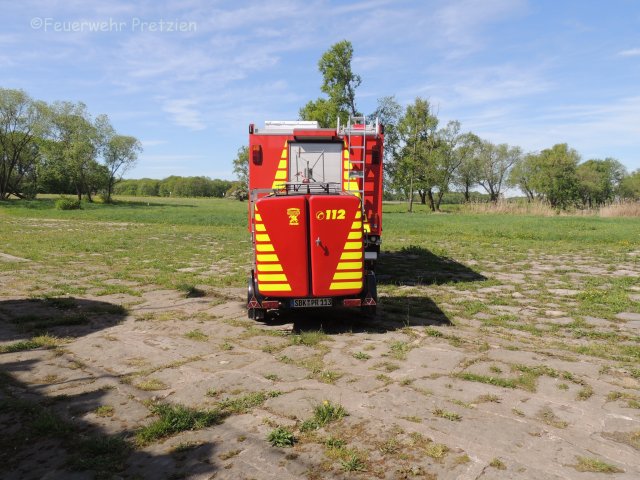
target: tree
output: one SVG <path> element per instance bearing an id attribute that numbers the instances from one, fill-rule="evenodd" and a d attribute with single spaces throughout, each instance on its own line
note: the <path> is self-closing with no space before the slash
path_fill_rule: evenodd
<path id="1" fill-rule="evenodd" d="M 460 159 L 460 163 L 457 170 L 454 175 L 453 179 L 453 183 L 464 192 L 464 196 L 465 202 L 469 202 L 471 188 L 477 184 L 480 174 L 479 156 L 482 143 L 481 138 L 470 132 L 462 135 L 459 140 L 459 144 L 456 152 Z"/>
<path id="2" fill-rule="evenodd" d="M 96 160 L 100 149 L 100 137 L 102 124 L 102 117 L 96 127 L 93 123 L 84 103 L 58 102 L 51 107 L 51 120 L 52 131 L 51 140 L 45 144 L 50 167 L 55 168 L 59 176 L 67 176 L 72 184 L 77 196 L 80 201 L 84 193 L 91 200 L 92 183 L 98 178 L 96 172 L 98 164 Z"/>
<path id="3" fill-rule="evenodd" d="M 108 174 L 106 194 L 106 201 L 111 203 L 111 197 L 115 184 L 121 180 L 124 173 L 135 165 L 139 153 L 143 150 L 140 142 L 134 137 L 115 134 L 106 139 L 103 151 L 103 156 L 106 167 L 108 170 Z"/>
<path id="4" fill-rule="evenodd" d="M 30 180 L 31 186 L 29 190 L 35 195 L 35 180 L 40 155 L 40 151 L 37 141 L 46 131 L 45 103 L 32 100 L 23 90 L 13 90 L 0 88 L 0 200 L 8 198 L 12 194 L 23 198 L 23 180 Z"/>
<path id="5" fill-rule="evenodd" d="M 639 169 L 628 175 L 622 179 L 620 187 L 620 194 L 622 198 L 636 200 L 640 200 L 640 169 Z"/>
<path id="6" fill-rule="evenodd" d="M 479 162 L 479 175 L 478 182 L 490 196 L 491 202 L 497 202 L 501 193 L 510 169 L 518 160 L 522 155 L 520 147 L 511 147 L 506 144 L 495 145 L 487 141 L 483 141 L 480 149 Z"/>
<path id="7" fill-rule="evenodd" d="M 604 160 L 592 159 L 578 165 L 576 169 L 576 173 L 579 185 L 579 192 L 583 205 L 591 208 L 595 205 L 602 205 L 614 199 L 619 192 L 620 185 L 623 179 L 626 175 L 626 171 L 623 165 L 615 159 L 608 158 Z"/>
<path id="8" fill-rule="evenodd" d="M 557 144 L 549 149 L 542 150 L 535 161 L 537 166 L 535 174 L 532 179 L 531 186 L 532 190 L 538 192 L 554 208 L 565 208 L 574 202 L 578 197 L 578 181 L 576 169 L 581 157 L 574 149 L 569 148 L 567 144 Z"/>
<path id="9" fill-rule="evenodd" d="M 241 146 L 237 152 L 236 157 L 233 161 L 233 171 L 236 175 L 238 179 L 238 183 L 233 190 L 235 197 L 239 200 L 244 200 L 248 198 L 249 171 L 248 146 Z"/>
<path id="10" fill-rule="evenodd" d="M 370 116 L 373 118 L 378 118 L 380 122 L 384 127 L 384 146 L 383 151 L 385 167 L 383 171 L 384 173 L 384 193 L 390 192 L 393 188 L 392 180 L 395 175 L 395 160 L 397 156 L 397 152 L 400 147 L 400 138 L 398 130 L 398 124 L 402 115 L 403 109 L 394 96 L 387 96 L 378 99 L 376 109 Z"/>
<path id="11" fill-rule="evenodd" d="M 335 44 L 323 54 L 318 63 L 318 68 L 323 77 L 321 90 L 328 98 L 319 98 L 315 101 L 310 101 L 298 111 L 300 118 L 304 120 L 317 120 L 322 127 L 331 127 L 337 124 L 338 117 L 343 124 L 347 123 L 349 115 L 359 115 L 355 102 L 355 91 L 361 83 L 361 77 L 352 71 L 351 64 L 353 53 L 353 48 L 351 42 L 344 40 Z"/>
<path id="12" fill-rule="evenodd" d="M 436 141 L 435 134 L 438 123 L 436 116 L 432 114 L 430 105 L 427 100 L 417 97 L 413 104 L 407 106 L 398 124 L 398 131 L 400 142 L 402 146 L 397 152 L 397 157 L 395 161 L 395 174 L 394 181 L 398 187 L 409 192 L 409 211 L 412 212 L 414 188 L 418 192 L 424 205 L 428 194 L 431 209 L 435 211 L 435 205 L 433 200 L 432 189 L 435 184 L 434 177 L 432 156 Z"/>
<path id="13" fill-rule="evenodd" d="M 435 186 L 438 190 L 435 201 L 435 210 L 439 211 L 443 196 L 449 190 L 455 174 L 462 162 L 463 158 L 461 153 L 459 144 L 461 140 L 460 127 L 460 122 L 456 121 L 449 121 L 446 126 L 437 132 L 437 145 L 434 151 L 435 154 L 433 158 L 435 176 L 434 174 Z"/>
<path id="14" fill-rule="evenodd" d="M 537 177 L 541 174 L 540 155 L 533 153 L 528 153 L 518 160 L 513 166 L 508 178 L 508 185 L 512 187 L 518 187 L 526 195 L 528 203 L 533 201 L 537 194 L 533 187 L 538 183 Z"/>

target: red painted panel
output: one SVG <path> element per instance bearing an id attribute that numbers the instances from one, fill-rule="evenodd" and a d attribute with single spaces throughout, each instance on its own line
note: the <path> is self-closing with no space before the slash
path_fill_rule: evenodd
<path id="1" fill-rule="evenodd" d="M 309 197 L 309 210 L 311 261 L 312 277 L 312 295 L 317 296 L 337 296 L 361 293 L 362 288 L 363 259 L 362 236 L 362 229 L 360 215 L 360 202 L 357 197 L 348 195 L 318 195 Z M 348 239 L 351 233 L 353 238 Z M 339 270 L 338 265 L 342 264 Z"/>
<path id="2" fill-rule="evenodd" d="M 256 241 L 255 245 L 256 265 L 256 274 L 259 292 L 263 295 L 271 297 L 305 297 L 309 294 L 308 275 L 308 247 L 307 224 L 307 208 L 305 196 L 283 196 L 281 197 L 266 197 L 256 201 L 255 229 Z"/>

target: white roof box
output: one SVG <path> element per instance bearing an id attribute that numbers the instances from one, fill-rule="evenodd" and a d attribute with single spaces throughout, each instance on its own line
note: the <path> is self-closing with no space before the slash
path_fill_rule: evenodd
<path id="1" fill-rule="evenodd" d="M 319 125 L 317 121 L 305 121 L 301 120 L 287 121 L 282 121 L 276 120 L 274 121 L 265 121 L 265 130 L 288 130 L 292 131 L 294 129 L 318 129 Z"/>

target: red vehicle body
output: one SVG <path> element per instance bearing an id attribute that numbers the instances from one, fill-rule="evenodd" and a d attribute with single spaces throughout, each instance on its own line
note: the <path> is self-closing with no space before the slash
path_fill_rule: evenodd
<path id="1" fill-rule="evenodd" d="M 254 260 L 248 290 L 248 314 L 250 318 L 262 319 L 268 311 L 306 307 L 359 307 L 372 314 L 377 302 L 376 283 L 374 269 L 380 248 L 382 228 L 383 128 L 378 122 L 368 124 L 364 117 L 350 119 L 346 126 L 331 129 L 319 128 L 317 122 L 301 121 L 267 122 L 262 130 L 249 125 L 249 228 L 252 238 Z"/>

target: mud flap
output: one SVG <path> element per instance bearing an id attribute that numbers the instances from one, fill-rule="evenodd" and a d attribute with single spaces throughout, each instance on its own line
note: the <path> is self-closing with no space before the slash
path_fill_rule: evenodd
<path id="1" fill-rule="evenodd" d="M 375 273 L 372 271 L 368 271 L 364 278 L 365 282 L 363 291 L 364 295 L 362 302 L 361 311 L 366 315 L 372 317 L 376 315 L 378 299 L 377 292 L 377 283 Z"/>
<path id="2" fill-rule="evenodd" d="M 256 288 L 255 282 L 254 271 L 252 270 L 250 275 L 248 288 L 247 299 L 247 313 L 249 319 L 258 320 L 264 320 L 266 311 L 261 307 L 261 303 L 262 297 L 259 293 Z"/>

